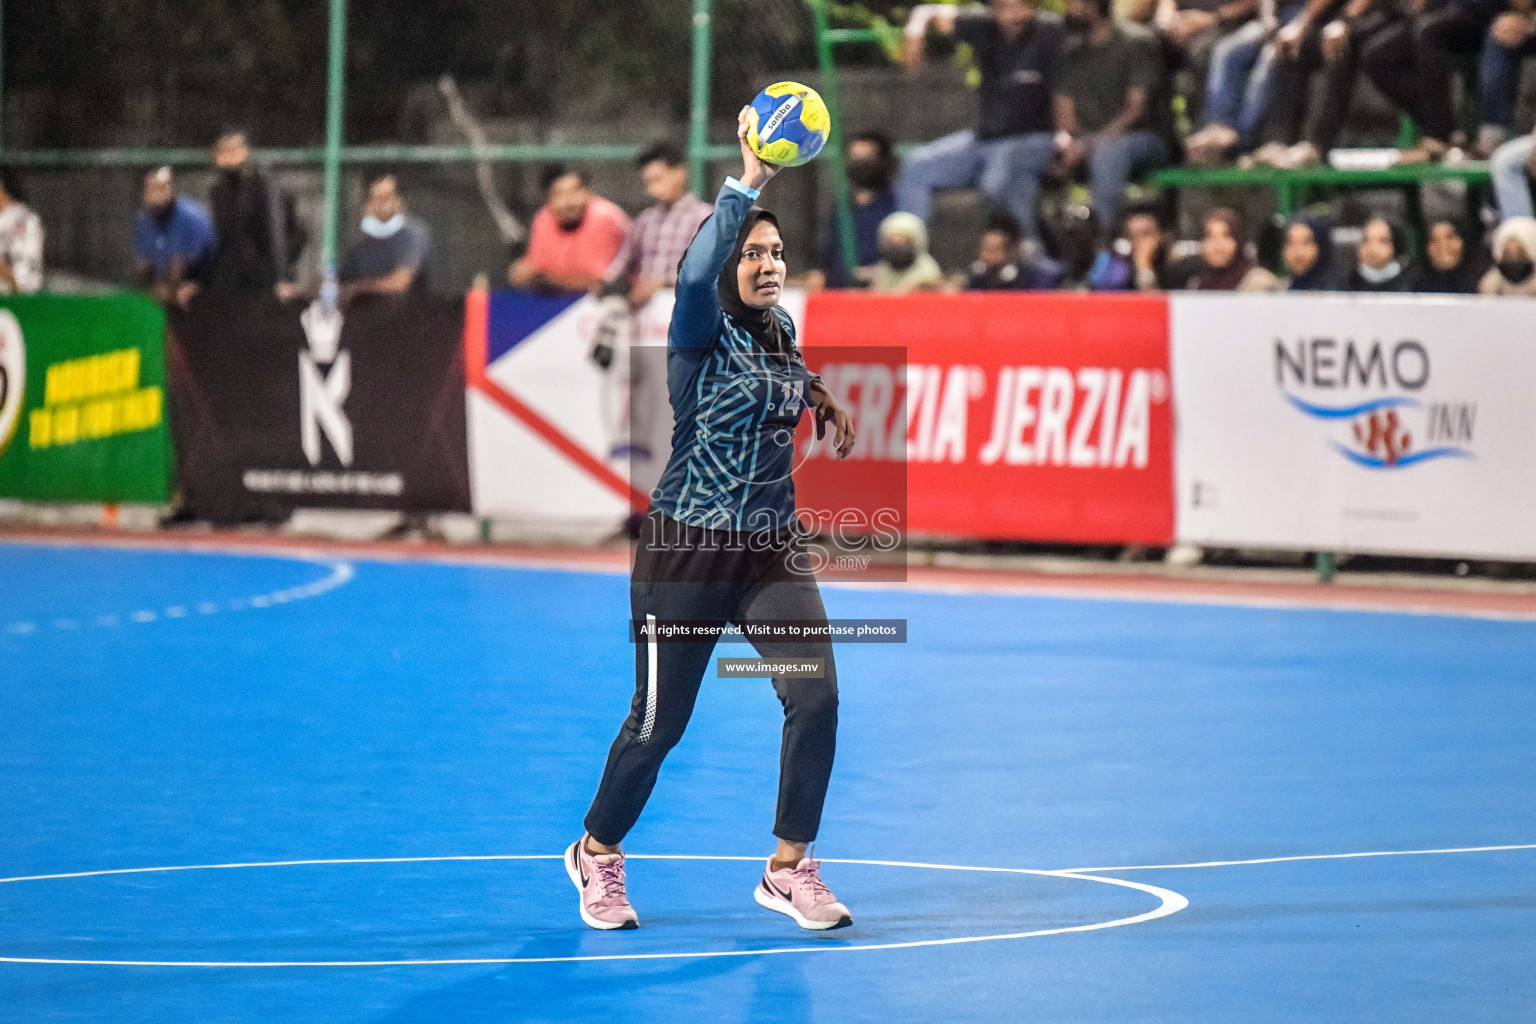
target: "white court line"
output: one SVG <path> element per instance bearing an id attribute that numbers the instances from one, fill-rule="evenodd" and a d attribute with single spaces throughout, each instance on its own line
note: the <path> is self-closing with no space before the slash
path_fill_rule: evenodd
<path id="1" fill-rule="evenodd" d="M 376 960 L 356 961 L 159 961 L 0 957 L 0 963 L 109 966 L 247 968 L 272 967 L 355 967 L 478 965 L 605 961 L 691 959 L 922 948 L 1021 939 L 1100 930 L 1143 923 L 1174 914 L 1188 907 L 1188 900 L 1177 892 L 1149 884 L 1080 873 L 1018 868 L 978 867 L 893 861 L 827 858 L 822 863 L 938 870 L 1017 874 L 1090 881 L 1136 890 L 1159 898 L 1159 906 L 1142 914 L 1089 924 L 1010 933 L 888 943 L 820 945 L 750 949 L 533 957 Z M 467 861 L 562 860 L 564 854 L 323 859 L 119 869 L 1 878 L 0 884 L 98 876 L 162 872 L 317 865 Z M 693 860 L 763 862 L 763 858 L 754 856 L 703 856 L 628 854 L 631 860 Z"/>
<path id="2" fill-rule="evenodd" d="M 222 610 L 237 611 L 250 607 L 265 608 L 273 605 L 319 596 L 346 584 L 355 577 L 355 569 L 351 562 L 283 555 L 282 560 L 303 562 L 332 570 L 328 575 L 311 582 L 247 598 L 230 600 L 221 606 L 212 602 L 201 602 L 197 607 L 202 615 L 216 614 Z M 187 605 L 173 605 L 160 612 L 143 608 L 126 616 L 134 623 L 151 623 L 163 617 L 169 619 L 186 618 L 189 614 Z M 7 632 L 18 635 L 36 632 L 36 624 L 31 622 L 15 622 L 6 627 Z M 53 626 L 56 631 L 70 631 L 79 629 L 80 621 L 73 619 L 54 620 Z M 94 620 L 97 626 L 115 626 L 119 620 L 116 615 L 101 615 Z"/>
<path id="3" fill-rule="evenodd" d="M 1536 844 L 1470 847 L 1303 855 L 1237 860 L 1197 862 L 1177 864 L 1163 864 L 1061 869 L 1063 873 L 1188 869 L 1266 864 L 1307 861 L 1470 853 L 1508 851 L 1536 850 Z"/>

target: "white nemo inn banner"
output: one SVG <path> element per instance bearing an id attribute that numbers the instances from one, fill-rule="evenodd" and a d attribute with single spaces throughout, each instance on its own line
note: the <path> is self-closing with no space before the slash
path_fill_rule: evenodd
<path id="1" fill-rule="evenodd" d="M 1170 298 L 1171 359 L 1178 414 L 1176 449 L 1177 534 L 1182 541 L 1199 544 L 1524 559 L 1536 558 L 1536 301 L 1445 297 L 1182 295 Z"/>

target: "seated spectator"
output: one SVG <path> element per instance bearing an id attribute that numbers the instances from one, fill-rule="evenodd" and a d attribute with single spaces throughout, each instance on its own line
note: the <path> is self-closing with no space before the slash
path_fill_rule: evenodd
<path id="1" fill-rule="evenodd" d="M 1453 85 L 1457 60 L 1474 56 L 1484 49 L 1489 29 L 1505 4 L 1505 0 L 1432 0 L 1410 7 L 1411 20 L 1406 27 L 1410 37 L 1412 62 L 1411 72 L 1417 83 L 1406 95 L 1419 101 L 1404 108 L 1424 135 L 1422 143 L 1404 154 L 1404 160 L 1440 159 L 1459 143 L 1466 144 L 1458 128 Z M 1375 83 L 1394 75 L 1394 69 L 1385 64 L 1396 57 L 1390 48 L 1376 51 L 1365 69 Z M 1485 110 L 1490 102 L 1486 80 L 1483 85 Z"/>
<path id="2" fill-rule="evenodd" d="M 1121 290 L 1154 291 L 1164 287 L 1164 274 L 1168 265 L 1169 247 L 1165 230 L 1156 209 L 1149 205 L 1137 205 L 1128 209 L 1121 220 L 1121 228 L 1112 244 L 1099 252 L 1087 276 L 1088 287 L 1094 291 L 1116 291 Z"/>
<path id="3" fill-rule="evenodd" d="M 911 70 L 922 64 L 928 28 L 951 34 L 972 47 L 980 74 L 980 111 L 975 128 L 951 134 L 917 150 L 906 159 L 897 184 L 897 207 L 928 221 L 934 190 L 978 186 L 993 204 L 1015 216 L 1030 239 L 1040 239 L 1036 213 L 1040 177 L 1052 161 L 1052 103 L 1063 41 L 1063 23 L 1056 15 L 1038 10 L 1038 0 L 990 0 L 985 13 L 928 3 L 913 7 L 902 61 Z"/>
<path id="4" fill-rule="evenodd" d="M 136 214 L 133 226 L 135 275 L 140 285 L 151 292 L 158 302 L 185 306 L 198 289 L 208 281 L 215 250 L 215 239 L 211 217 L 207 209 L 194 200 L 178 194 L 170 166 L 163 166 L 147 173 L 143 181 L 143 207 Z"/>
<path id="5" fill-rule="evenodd" d="M 1048 290 L 1058 286 L 1062 276 L 1061 269 L 1052 262 L 1040 257 L 1025 261 L 1021 256 L 1022 229 L 1014 219 L 1003 213 L 994 213 L 988 220 L 979 244 L 978 259 L 971 265 L 966 284 L 967 290 Z"/>
<path id="6" fill-rule="evenodd" d="M 1208 77 L 1216 49 L 1239 29 L 1252 21 L 1259 12 L 1259 0 L 1162 0 L 1155 17 L 1155 24 L 1164 41 L 1165 62 L 1172 71 L 1189 71 L 1197 81 L 1204 83 Z M 1192 118 L 1200 116 L 1203 96 L 1189 97 L 1189 112 Z"/>
<path id="7" fill-rule="evenodd" d="M 1356 264 L 1346 280 L 1345 290 L 1356 292 L 1403 292 L 1408 290 L 1411 278 L 1407 271 L 1409 259 L 1404 232 L 1399 226 L 1380 216 L 1368 220 L 1362 231 L 1362 238 L 1357 251 Z"/>
<path id="8" fill-rule="evenodd" d="M 1476 294 L 1481 279 L 1488 267 L 1488 261 L 1482 258 L 1479 250 L 1470 248 L 1467 244 L 1465 230 L 1459 222 L 1449 217 L 1442 217 L 1430 222 L 1427 247 L 1427 265 L 1417 276 L 1411 286 L 1411 291 L 1427 293 L 1458 294 Z"/>
<path id="9" fill-rule="evenodd" d="M 1275 49 L 1271 42 L 1277 28 L 1289 25 L 1303 11 L 1301 0 L 1286 0 L 1278 5 L 1265 0 L 1259 17 L 1252 18 L 1218 41 L 1212 52 L 1205 87 L 1204 122 L 1202 128 L 1185 140 L 1186 153 L 1193 164 L 1213 165 L 1233 155 L 1253 151 L 1270 105 Z"/>
<path id="10" fill-rule="evenodd" d="M 1362 69 L 1387 99 L 1403 111 L 1417 111 L 1420 103 L 1410 27 L 1389 0 L 1345 0 L 1340 11 L 1339 0 L 1309 0 L 1301 13 L 1277 35 L 1275 76 L 1272 114 L 1279 139 L 1274 147 L 1264 147 L 1256 154 L 1261 162 L 1288 168 L 1311 166 L 1324 161 L 1337 142 Z M 1309 131 L 1305 124 L 1311 101 L 1311 79 L 1320 71 L 1324 79 L 1322 109 Z M 1436 140 L 1426 140 L 1425 146 L 1442 154 L 1445 147 Z"/>
<path id="11" fill-rule="evenodd" d="M 1536 132 L 1516 138 L 1501 145 L 1494 151 L 1489 164 L 1500 214 L 1506 219 L 1513 217 L 1529 217 L 1533 215 L 1532 182 L 1536 177 Z"/>
<path id="12" fill-rule="evenodd" d="M 0 294 L 31 294 L 40 291 L 43 281 L 43 260 L 44 232 L 40 217 L 19 199 L 15 179 L 9 168 L 0 168 Z"/>
<path id="13" fill-rule="evenodd" d="M 1492 241 L 1494 265 L 1484 276 L 1479 285 L 1479 292 L 1484 295 L 1507 296 L 1536 296 L 1536 219 L 1529 216 L 1517 216 L 1505 220 L 1495 232 Z"/>
<path id="14" fill-rule="evenodd" d="M 927 250 L 927 232 L 922 220 L 912 213 L 897 211 L 881 222 L 878 231 L 878 249 L 880 257 L 871 274 L 871 289 L 877 293 L 900 294 L 916 291 L 933 291 L 942 289 L 947 284 L 942 270 Z"/>
<path id="15" fill-rule="evenodd" d="M 1219 206 L 1208 213 L 1204 221 L 1199 255 L 1191 258 L 1177 275 L 1183 282 L 1178 286 L 1189 290 L 1210 291 L 1279 291 L 1284 287 L 1275 275 L 1258 264 L 1249 253 L 1245 221 L 1236 210 Z"/>
<path id="16" fill-rule="evenodd" d="M 1171 151 L 1168 142 L 1170 109 L 1161 57 L 1155 36 L 1142 26 L 1114 21 L 1110 13 L 1110 0 L 1068 0 L 1066 22 L 1075 33 L 1064 51 L 1061 82 L 1057 103 L 1057 166 L 1062 173 L 1073 174 L 1086 165 L 1093 213 L 1101 226 L 1115 223 L 1125 187 L 1132 177 L 1167 163 Z"/>
<path id="17" fill-rule="evenodd" d="M 701 224 L 709 217 L 713 208 L 688 191 L 688 171 L 685 155 L 678 145 L 663 141 L 649 146 L 640 153 L 635 162 L 647 195 L 654 202 L 630 224 L 619 253 L 604 274 L 603 291 L 616 291 L 625 295 L 631 308 L 637 309 L 647 304 L 659 289 L 675 286 L 678 264 Z"/>
<path id="18" fill-rule="evenodd" d="M 592 193 L 585 173 L 558 165 L 544 170 L 540 182 L 547 202 L 533 219 L 527 253 L 509 267 L 508 280 L 513 287 L 543 291 L 589 291 L 600 284 L 622 248 L 629 226 L 629 218 L 617 205 Z"/>
<path id="19" fill-rule="evenodd" d="M 359 224 L 364 237 L 353 243 L 339 262 L 337 275 L 341 286 L 341 299 L 345 305 L 361 295 L 386 295 L 429 290 L 433 271 L 433 244 L 430 229 L 420 220 L 405 213 L 399 194 L 397 180 L 393 174 L 383 173 L 374 176 L 368 183 L 365 215 Z"/>
<path id="20" fill-rule="evenodd" d="M 1289 291 L 1338 291 L 1339 285 L 1331 222 L 1323 217 L 1303 215 L 1294 219 L 1287 227 L 1283 242 L 1282 259 L 1288 278 L 1287 287 Z"/>
<path id="21" fill-rule="evenodd" d="M 218 174 L 210 195 L 210 208 L 217 244 L 210 285 L 232 291 L 274 291 L 283 299 L 294 292 L 287 278 L 291 254 L 283 198 L 253 161 L 247 134 L 241 127 L 224 130 L 215 141 L 213 155 Z"/>
<path id="22" fill-rule="evenodd" d="M 1525 58 L 1536 54 L 1536 12 L 1529 3 L 1510 4 L 1513 9 L 1497 15 L 1493 20 L 1483 47 L 1480 71 L 1480 90 L 1482 122 L 1477 148 L 1480 154 L 1490 155 L 1504 143 L 1513 131 L 1522 64 Z M 1504 211 L 1505 217 L 1529 215 Z"/>
<path id="23" fill-rule="evenodd" d="M 850 188 L 854 245 L 854 267 L 871 268 L 879 259 L 877 238 L 879 223 L 897 208 L 894 184 L 898 166 L 893 145 L 888 137 L 878 132 L 867 132 L 851 136 L 845 148 L 845 166 Z M 854 285 L 844 258 L 840 210 L 834 207 L 824 228 L 826 237 L 821 270 L 808 273 L 806 284 L 813 288 L 823 287 L 846 288 Z"/>

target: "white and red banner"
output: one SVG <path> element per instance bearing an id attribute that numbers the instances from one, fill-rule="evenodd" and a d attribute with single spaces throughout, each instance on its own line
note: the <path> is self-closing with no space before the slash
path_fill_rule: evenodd
<path id="1" fill-rule="evenodd" d="M 1195 544 L 1523 559 L 1536 555 L 1536 301 L 1417 296 L 1319 296 L 1182 295 L 1170 297 L 1174 387 L 1180 410 L 1178 449 L 1178 537 Z"/>
<path id="2" fill-rule="evenodd" d="M 829 291 L 809 298 L 804 335 L 806 360 L 851 409 L 860 441 L 847 462 L 835 462 L 825 448 L 796 472 L 798 495 L 803 502 L 860 470 L 861 461 L 906 461 L 908 529 L 914 534 L 1092 543 L 1170 544 L 1173 536 L 1172 401 L 1168 373 L 1167 306 L 1161 298 L 1026 294 L 883 296 Z"/>

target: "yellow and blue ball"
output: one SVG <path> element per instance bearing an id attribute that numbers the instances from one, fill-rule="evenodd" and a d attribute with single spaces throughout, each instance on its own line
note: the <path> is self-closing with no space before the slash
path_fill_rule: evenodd
<path id="1" fill-rule="evenodd" d="M 800 166 L 815 158 L 826 143 L 831 125 L 831 116 L 826 104 L 816 91 L 800 83 L 785 81 L 768 86 L 752 101 L 747 114 L 747 142 L 763 162 L 783 166 Z"/>

